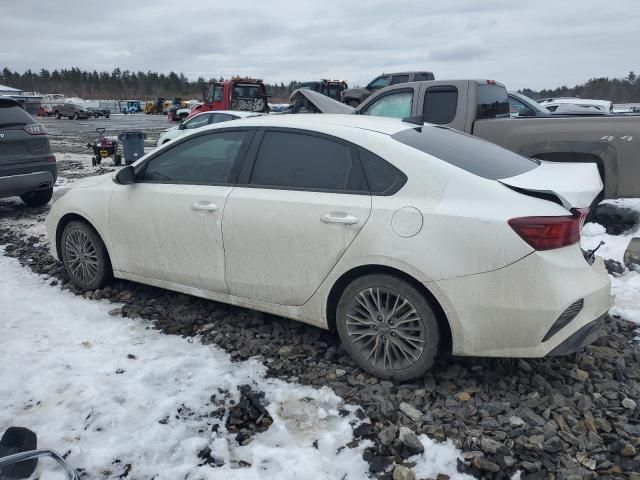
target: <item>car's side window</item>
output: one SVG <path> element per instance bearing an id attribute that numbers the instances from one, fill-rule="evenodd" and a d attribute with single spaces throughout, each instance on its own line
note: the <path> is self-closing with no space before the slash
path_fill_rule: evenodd
<path id="1" fill-rule="evenodd" d="M 406 182 L 407 178 L 401 171 L 383 159 L 367 150 L 360 148 L 359 153 L 360 159 L 367 178 L 371 193 L 375 195 L 391 195 L 398 191 Z"/>
<path id="2" fill-rule="evenodd" d="M 406 118 L 411 116 L 413 96 L 413 90 L 404 90 L 396 92 L 390 93 L 379 98 L 364 109 L 361 113 L 365 115 L 369 115 L 398 118 Z"/>
<path id="3" fill-rule="evenodd" d="M 367 88 L 373 90 L 382 88 L 388 86 L 389 76 L 382 76 L 377 78 L 368 85 Z"/>
<path id="4" fill-rule="evenodd" d="M 528 106 L 523 102 L 513 97 L 509 97 L 510 113 L 511 117 L 528 116 L 535 116 L 533 109 Z"/>
<path id="5" fill-rule="evenodd" d="M 288 189 L 307 189 L 342 192 L 349 190 L 368 191 L 358 164 L 353 160 L 351 148 L 346 144 L 312 135 L 291 132 L 267 131 L 260 145 L 249 183 L 255 185 Z"/>
<path id="6" fill-rule="evenodd" d="M 425 94 L 423 108 L 424 121 L 430 123 L 442 125 L 451 123 L 455 118 L 457 110 L 458 94 L 457 88 L 453 86 L 438 86 L 428 88 Z"/>
<path id="7" fill-rule="evenodd" d="M 204 126 L 209 124 L 209 120 L 211 119 L 211 115 L 212 114 L 208 113 L 203 115 L 199 115 L 193 118 L 183 125 L 186 130 L 190 130 L 194 128 L 204 127 Z"/>
<path id="8" fill-rule="evenodd" d="M 213 122 L 211 123 L 220 123 L 232 120 L 237 118 L 239 118 L 233 115 L 227 114 L 216 113 L 213 117 Z"/>
<path id="9" fill-rule="evenodd" d="M 406 75 L 396 75 L 392 77 L 390 84 L 391 85 L 406 83 L 409 81 L 409 76 L 408 74 Z"/>
<path id="10" fill-rule="evenodd" d="M 164 151 L 149 161 L 146 165 L 139 181 L 151 183 L 188 184 L 223 184 L 230 183 L 230 175 L 247 133 L 246 131 L 229 131 L 209 134 L 195 137 L 178 144 L 174 147 Z"/>

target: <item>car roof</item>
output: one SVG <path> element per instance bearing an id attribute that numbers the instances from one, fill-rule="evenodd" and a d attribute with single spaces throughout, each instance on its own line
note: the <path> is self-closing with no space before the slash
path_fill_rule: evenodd
<path id="1" fill-rule="evenodd" d="M 416 128 L 415 124 L 404 122 L 400 119 L 374 116 L 341 114 L 283 114 L 281 115 L 263 115 L 243 119 L 242 124 L 247 126 L 264 127 L 299 128 L 310 130 L 329 127 L 341 129 L 362 129 L 390 135 L 409 128 Z M 232 127 L 231 121 L 212 125 L 204 128 L 216 129 L 225 126 Z"/>

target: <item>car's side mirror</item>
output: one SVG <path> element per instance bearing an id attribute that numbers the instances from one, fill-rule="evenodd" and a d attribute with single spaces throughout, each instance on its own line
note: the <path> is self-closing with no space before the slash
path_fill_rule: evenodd
<path id="1" fill-rule="evenodd" d="M 115 182 L 121 185 L 126 185 L 135 183 L 135 171 L 133 165 L 129 165 L 120 169 L 115 176 L 114 179 Z"/>
<path id="2" fill-rule="evenodd" d="M 184 130 L 186 127 L 184 123 L 180 123 L 178 127 L 179 130 Z"/>

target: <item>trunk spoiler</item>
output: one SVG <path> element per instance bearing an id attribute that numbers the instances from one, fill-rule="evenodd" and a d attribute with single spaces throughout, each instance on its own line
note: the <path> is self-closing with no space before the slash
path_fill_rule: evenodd
<path id="1" fill-rule="evenodd" d="M 545 195 L 552 195 L 558 198 L 564 207 L 568 209 L 589 207 L 593 201 L 604 188 L 596 164 L 592 163 L 562 163 L 541 161 L 538 167 L 519 175 L 497 180 L 505 185 L 521 191 L 525 191 Z"/>

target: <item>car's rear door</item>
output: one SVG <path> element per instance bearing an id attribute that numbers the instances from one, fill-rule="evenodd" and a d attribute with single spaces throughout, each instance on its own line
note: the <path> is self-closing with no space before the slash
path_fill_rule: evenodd
<path id="1" fill-rule="evenodd" d="M 371 198 L 355 148 L 338 139 L 301 130 L 278 129 L 257 132 L 238 185 L 229 196 L 225 209 L 222 228 L 225 244 L 226 280 L 231 295 L 285 305 L 301 305 L 310 298 L 361 230 L 368 219 L 371 207 Z"/>
<path id="2" fill-rule="evenodd" d="M 112 195 L 109 208 L 109 224 L 112 248 L 115 255 L 114 269 L 132 275 L 215 292 L 227 292 L 224 276 L 224 252 L 222 238 L 222 215 L 226 201 L 236 181 L 239 165 L 252 132 L 240 129 L 198 133 L 155 155 L 138 170 L 135 184 L 117 186 Z"/>

